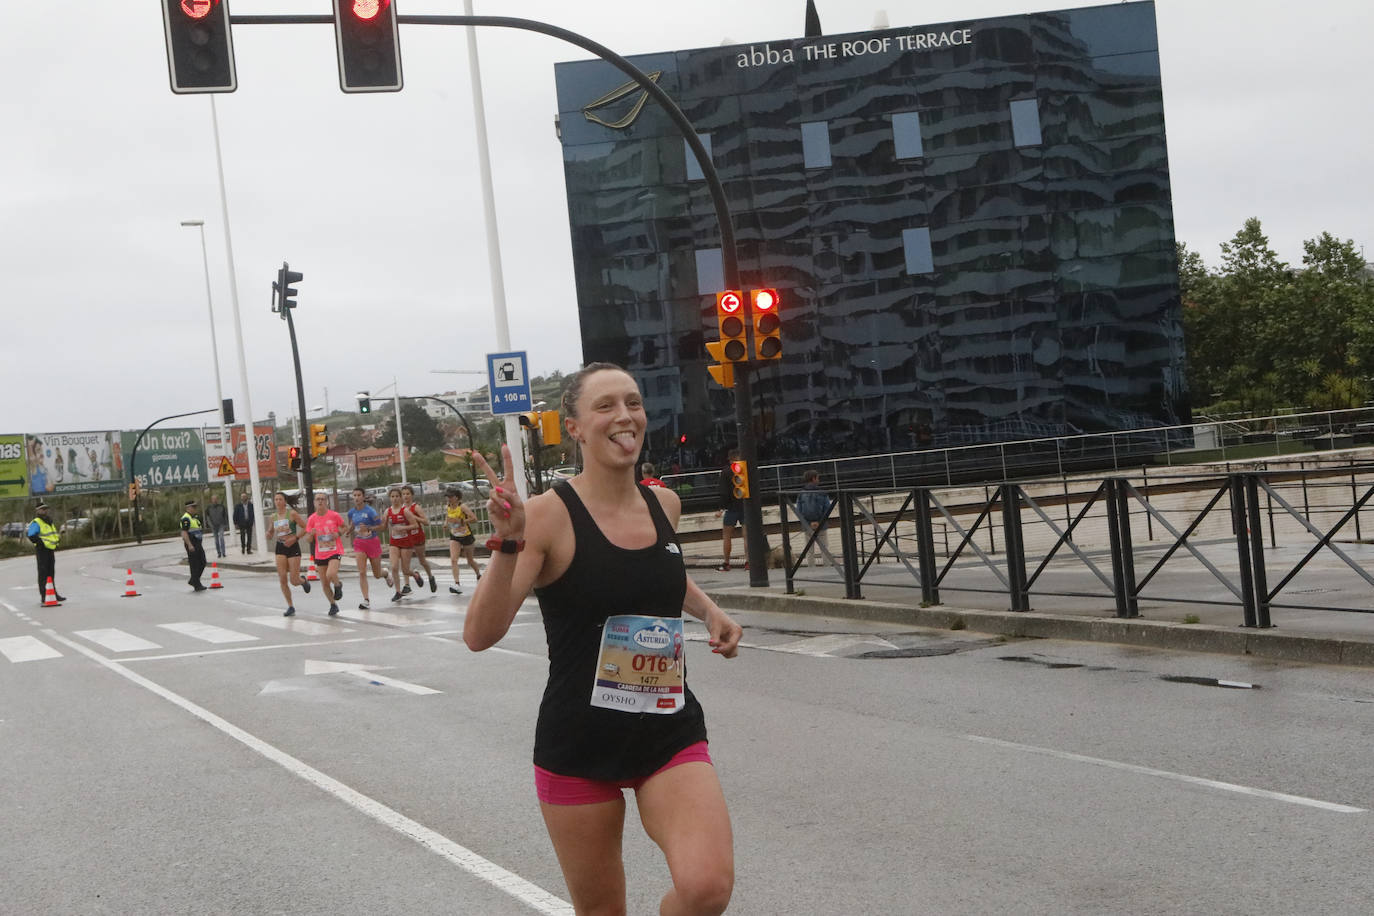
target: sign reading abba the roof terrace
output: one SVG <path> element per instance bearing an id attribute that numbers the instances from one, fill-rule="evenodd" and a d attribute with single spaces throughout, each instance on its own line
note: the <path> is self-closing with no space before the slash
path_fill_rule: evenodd
<path id="1" fill-rule="evenodd" d="M 732 209 L 742 284 L 778 288 L 783 302 L 782 358 L 759 373 L 761 458 L 858 454 L 1184 424 L 1190 421 L 1154 4 L 1132 2 L 1095 7 L 632 57 L 683 108 L 712 158 Z M 715 338 L 714 297 L 722 281 L 720 242 L 699 167 L 670 119 L 608 63 L 597 60 L 558 64 L 555 71 L 584 359 L 626 364 L 645 392 L 649 451 L 688 466 L 718 465 L 733 416 L 731 394 L 710 384 L 703 341 Z M 1183 434 L 1159 432 L 1130 438 L 1142 453 L 1182 444 Z"/>

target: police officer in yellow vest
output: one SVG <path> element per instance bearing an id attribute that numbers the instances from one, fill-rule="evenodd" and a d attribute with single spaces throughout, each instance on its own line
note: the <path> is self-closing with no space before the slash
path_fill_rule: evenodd
<path id="1" fill-rule="evenodd" d="M 60 532 L 52 521 L 48 504 L 40 501 L 35 508 L 36 516 L 30 523 L 26 531 L 26 536 L 34 544 L 37 564 L 38 586 L 41 605 L 46 599 L 45 586 L 50 577 L 55 580 L 55 553 L 60 537 Z M 59 602 L 67 600 L 62 596 L 57 594 L 56 598 Z"/>
<path id="2" fill-rule="evenodd" d="M 181 536 L 187 553 L 190 570 L 190 577 L 188 582 L 196 592 L 206 590 L 207 587 L 201 584 L 201 574 L 208 563 L 202 542 L 203 530 L 200 518 L 195 513 L 198 501 L 191 499 L 184 504 L 185 510 L 180 520 Z"/>

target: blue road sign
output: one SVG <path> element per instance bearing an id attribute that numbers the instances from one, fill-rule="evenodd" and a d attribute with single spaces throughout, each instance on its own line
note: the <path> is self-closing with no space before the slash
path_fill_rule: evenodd
<path id="1" fill-rule="evenodd" d="M 522 351 L 505 353 L 487 354 L 489 392 L 491 400 L 491 414 L 496 415 L 505 415 L 521 413 L 532 410 L 532 400 L 526 353 Z"/>

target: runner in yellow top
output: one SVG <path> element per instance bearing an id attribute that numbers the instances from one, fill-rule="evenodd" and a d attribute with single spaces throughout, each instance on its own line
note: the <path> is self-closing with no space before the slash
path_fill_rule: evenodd
<path id="1" fill-rule="evenodd" d="M 464 558 L 478 580 L 481 578 L 481 569 L 476 562 L 474 546 L 475 536 L 471 528 L 476 518 L 461 501 L 461 491 L 455 487 L 447 490 L 446 522 L 450 535 L 449 552 L 454 585 L 450 586 L 449 591 L 454 594 L 462 594 L 459 579 L 459 558 Z"/>

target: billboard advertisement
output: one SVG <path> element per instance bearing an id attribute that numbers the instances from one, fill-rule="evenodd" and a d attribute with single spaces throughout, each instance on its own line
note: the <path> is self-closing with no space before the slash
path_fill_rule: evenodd
<path id="1" fill-rule="evenodd" d="M 26 460 L 29 478 L 29 492 L 34 495 L 56 495 L 118 491 L 122 489 L 124 472 L 120 434 L 113 431 L 89 431 L 30 434 L 25 436 Z"/>
<path id="2" fill-rule="evenodd" d="M 275 479 L 277 475 L 277 459 L 274 428 L 270 425 L 260 424 L 255 426 L 255 442 L 258 465 L 259 479 Z M 235 470 L 234 481 L 249 481 L 249 473 L 245 429 L 241 424 L 229 430 L 232 451 L 231 458 Z M 220 460 L 223 453 L 217 428 L 206 428 L 202 430 L 208 474 L 211 479 L 217 479 Z"/>
<path id="3" fill-rule="evenodd" d="M 155 429 L 146 431 L 135 458 L 134 472 L 143 488 L 204 485 L 210 478 L 206 471 L 205 450 L 198 429 Z M 125 454 L 132 454 L 138 432 L 126 431 L 120 435 Z"/>
<path id="4" fill-rule="evenodd" d="M 22 434 L 0 435 L 0 498 L 22 498 L 28 496 L 24 438 Z"/>

